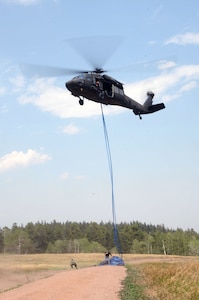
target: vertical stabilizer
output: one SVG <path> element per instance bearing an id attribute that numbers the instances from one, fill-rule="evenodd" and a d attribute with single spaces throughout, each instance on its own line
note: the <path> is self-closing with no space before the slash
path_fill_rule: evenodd
<path id="1" fill-rule="evenodd" d="M 152 105 L 153 101 L 154 93 L 150 91 L 148 92 L 147 93 L 147 98 L 143 105 L 143 106 L 147 108 Z"/>

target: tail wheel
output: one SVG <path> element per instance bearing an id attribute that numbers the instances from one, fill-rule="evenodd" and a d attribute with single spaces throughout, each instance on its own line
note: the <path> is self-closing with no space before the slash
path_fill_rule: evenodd
<path id="1" fill-rule="evenodd" d="M 84 104 L 84 100 L 83 99 L 79 99 L 79 104 L 82 105 Z"/>

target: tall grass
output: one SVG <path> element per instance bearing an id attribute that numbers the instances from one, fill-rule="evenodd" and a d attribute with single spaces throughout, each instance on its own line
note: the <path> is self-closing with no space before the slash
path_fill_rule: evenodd
<path id="1" fill-rule="evenodd" d="M 31 271 L 54 270 L 65 270 L 70 269 L 70 262 L 72 258 L 77 262 L 78 268 L 82 268 L 91 266 L 99 264 L 104 258 L 103 254 L 97 254 L 41 254 L 17 255 L 12 255 L 4 254 L 0 255 L 0 270 L 13 271 L 20 271 L 24 272 L 27 271 L 31 272 Z"/>
<path id="2" fill-rule="evenodd" d="M 165 300 L 199 300 L 199 261 L 187 261 L 185 262 L 171 263 L 158 263 L 144 264 L 139 266 L 139 269 L 143 275 L 145 279 L 145 285 L 147 285 L 146 292 L 149 296 L 153 295 L 152 299 Z"/>
<path id="3" fill-rule="evenodd" d="M 123 288 L 120 294 L 122 300 L 144 300 L 199 300 L 199 257 L 166 256 L 160 256 L 156 255 L 149 256 L 127 255 L 125 262 L 127 262 L 127 276 L 123 282 Z"/>

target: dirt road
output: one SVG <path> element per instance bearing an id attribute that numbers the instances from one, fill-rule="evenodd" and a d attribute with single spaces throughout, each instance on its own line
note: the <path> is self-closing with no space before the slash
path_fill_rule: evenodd
<path id="1" fill-rule="evenodd" d="M 8 291 L 0 295 L 0 300 L 72 300 L 84 300 L 82 299 L 91 300 L 115 300 L 119 299 L 118 293 L 121 289 L 121 281 L 126 277 L 126 271 L 125 267 L 119 266 L 98 266 L 94 267 L 91 267 L 78 270 L 73 270 L 60 272 L 51 277 L 39 280 L 32 282 L 20 287 L 13 290 Z"/>

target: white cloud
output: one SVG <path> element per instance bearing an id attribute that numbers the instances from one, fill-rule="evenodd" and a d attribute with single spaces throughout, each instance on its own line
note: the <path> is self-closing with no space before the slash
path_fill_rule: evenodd
<path id="1" fill-rule="evenodd" d="M 24 87 L 25 81 L 24 77 L 22 75 L 18 75 L 15 77 L 13 77 L 9 79 L 9 80 L 13 87 L 13 91 L 16 92 L 20 92 L 23 87 Z"/>
<path id="2" fill-rule="evenodd" d="M 65 172 L 63 173 L 58 177 L 62 180 L 68 180 L 69 178 L 69 174 L 67 172 Z"/>
<path id="3" fill-rule="evenodd" d="M 8 109 L 6 105 L 2 105 L 0 108 L 0 114 L 4 114 L 8 112 Z"/>
<path id="4" fill-rule="evenodd" d="M 176 63 L 172 61 L 161 61 L 157 64 L 159 65 L 157 66 L 159 70 L 164 70 L 175 67 L 176 65 Z"/>
<path id="5" fill-rule="evenodd" d="M 100 104 L 85 99 L 85 102 L 83 106 L 79 106 L 78 98 L 71 95 L 66 89 L 56 86 L 56 79 L 46 79 L 42 78 L 31 82 L 31 84 L 26 83 L 24 86 L 25 90 L 24 94 L 18 99 L 21 104 L 32 104 L 39 108 L 40 110 L 49 112 L 61 118 L 85 118 L 99 116 L 101 115 L 101 111 Z M 151 90 L 157 94 L 159 99 L 156 101 L 158 102 L 163 99 L 167 102 L 178 98 L 181 94 L 196 87 L 199 81 L 199 65 L 188 65 L 176 66 L 173 61 L 163 61 L 157 66 L 160 70 L 160 74 L 156 76 L 132 83 L 124 86 L 125 94 L 141 103 L 146 99 L 146 92 Z M 104 114 L 116 114 L 127 110 L 118 106 L 104 105 L 103 108 Z M 61 130 L 68 134 L 73 134 L 77 133 L 79 129 L 72 125 L 68 125 Z"/>
<path id="6" fill-rule="evenodd" d="M 187 86 L 187 91 L 189 85 L 189 90 L 195 88 L 199 79 L 199 65 L 186 65 L 177 67 L 167 71 L 162 72 L 160 75 L 156 76 L 140 81 L 130 84 L 126 86 L 126 94 L 135 99 L 135 101 L 137 97 L 138 103 L 142 98 L 142 102 L 145 100 L 147 91 L 151 90 L 158 94 L 158 98 L 164 99 L 165 103 L 166 102 L 170 101 L 179 97 L 181 92 L 184 91 L 182 87 Z M 193 85 L 193 81 L 195 82 Z"/>
<path id="7" fill-rule="evenodd" d="M 0 87 L 0 96 L 3 96 L 6 92 L 6 91 L 5 87 Z"/>
<path id="8" fill-rule="evenodd" d="M 31 85 L 27 85 L 27 89 L 24 95 L 18 98 L 21 104 L 26 104 L 30 103 L 38 107 L 43 111 L 47 111 L 61 118 L 86 118 L 101 115 L 101 111 L 100 106 L 93 102 L 85 99 L 85 103 L 84 106 L 80 106 L 78 101 L 79 101 L 77 97 L 72 96 L 67 90 L 59 87 L 55 85 L 55 79 L 50 78 L 46 79 L 42 78 L 40 79 L 36 79 Z M 122 110 L 118 107 L 112 107 L 108 106 L 104 110 L 106 114 L 113 113 L 117 113 Z"/>
<path id="9" fill-rule="evenodd" d="M 81 175 L 76 175 L 75 178 L 77 180 L 84 180 L 85 178 L 85 176 Z"/>
<path id="10" fill-rule="evenodd" d="M 85 176 L 79 175 L 77 175 L 73 177 L 72 178 L 68 172 L 62 172 L 64 173 L 60 174 L 59 178 L 61 178 L 59 179 L 65 181 L 71 179 L 80 180 L 84 180 L 85 178 Z"/>
<path id="11" fill-rule="evenodd" d="M 0 160 L 0 171 L 1 173 L 18 167 L 26 167 L 33 164 L 40 164 L 48 160 L 52 160 L 50 156 L 46 154 L 42 154 L 34 150 L 30 149 L 25 153 L 21 151 L 14 151 L 1 157 Z"/>
<path id="12" fill-rule="evenodd" d="M 180 92 L 185 92 L 190 90 L 196 87 L 198 86 L 196 85 L 198 85 L 196 81 L 192 81 L 190 82 L 189 82 L 183 86 L 182 87 L 180 90 Z"/>
<path id="13" fill-rule="evenodd" d="M 156 40 L 152 40 L 147 43 L 152 46 L 152 45 L 156 45 L 158 42 Z"/>
<path id="14" fill-rule="evenodd" d="M 31 5 L 39 4 L 41 1 L 42 0 L 2 0 L 0 1 L 8 4 L 13 4 L 26 6 Z"/>
<path id="15" fill-rule="evenodd" d="M 76 126 L 72 124 L 70 124 L 62 128 L 62 132 L 67 134 L 72 135 L 76 134 L 80 132 L 80 129 Z"/>
<path id="16" fill-rule="evenodd" d="M 161 13 L 163 9 L 163 5 L 158 5 L 160 6 L 157 6 L 154 10 L 151 15 L 151 19 L 157 19 L 157 18 Z"/>
<path id="17" fill-rule="evenodd" d="M 170 44 L 176 44 L 183 45 L 192 44 L 199 45 L 199 33 L 194 33 L 188 32 L 186 33 L 177 35 L 173 37 L 172 37 L 165 42 L 165 45 Z"/>

